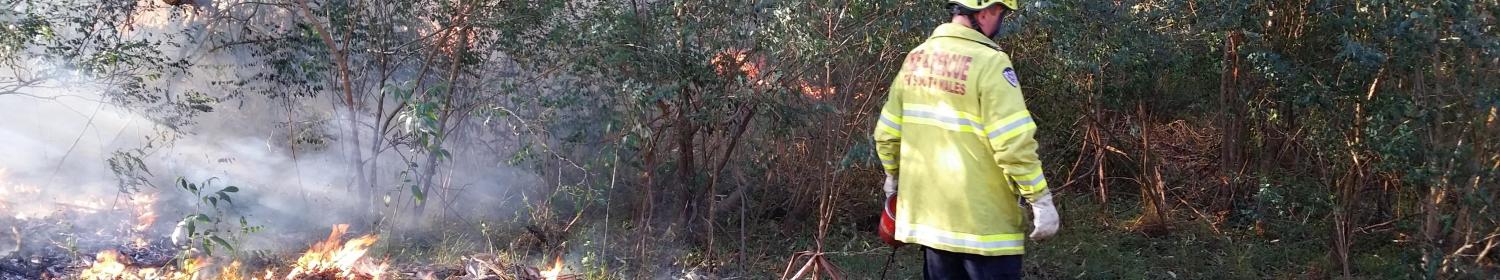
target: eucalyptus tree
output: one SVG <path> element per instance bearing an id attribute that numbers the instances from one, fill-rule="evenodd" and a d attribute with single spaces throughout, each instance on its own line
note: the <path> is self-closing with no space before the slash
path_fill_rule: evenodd
<path id="1" fill-rule="evenodd" d="M 0 74 L 0 98 L 26 97 L 43 99 L 80 98 L 129 108 L 142 113 L 171 128 L 191 123 L 192 115 L 213 110 L 213 99 L 175 89 L 171 83 L 192 77 L 188 70 L 192 63 L 162 50 L 176 47 L 185 41 L 174 34 L 158 34 L 137 28 L 147 28 L 138 22 L 137 13 L 155 7 L 134 1 L 89 1 L 81 0 L 47 1 L 19 0 L 0 4 L 0 63 L 4 68 Z"/>

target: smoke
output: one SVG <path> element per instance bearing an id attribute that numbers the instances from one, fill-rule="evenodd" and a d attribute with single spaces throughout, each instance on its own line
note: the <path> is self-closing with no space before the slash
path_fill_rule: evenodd
<path id="1" fill-rule="evenodd" d="M 61 98 L 50 100 L 16 96 L 0 97 L 0 130 L 0 169 L 5 169 L 0 180 L 12 190 L 33 189 L 26 192 L 29 196 L 7 196 L 3 198 L 17 217 L 43 215 L 60 210 L 55 205 L 62 204 L 65 199 L 76 201 L 83 198 L 112 197 L 117 190 L 113 174 L 104 163 L 103 157 L 120 148 L 139 145 L 149 130 L 149 122 L 127 112 L 123 112 L 113 107 L 77 98 Z M 57 96 L 64 93 L 52 90 L 53 94 L 41 93 L 45 96 Z"/>
<path id="2" fill-rule="evenodd" d="M 315 238 L 331 224 L 367 222 L 373 213 L 358 198 L 366 192 L 352 189 L 351 163 L 342 136 L 348 132 L 329 102 L 301 102 L 289 111 L 283 102 L 262 97 L 249 96 L 219 104 L 214 111 L 194 118 L 195 124 L 175 133 L 128 109 L 93 101 L 103 99 L 98 93 L 71 92 L 86 97 L 49 100 L 24 97 L 0 97 L 0 151 L 0 189 L 10 185 L 13 192 L 0 197 L 0 203 L 19 218 L 37 217 L 68 210 L 80 201 L 102 201 L 102 205 L 116 205 L 122 198 L 117 175 L 106 162 L 114 152 L 152 145 L 140 158 L 150 172 L 149 185 L 138 192 L 163 196 L 157 207 L 163 218 L 152 227 L 157 234 L 166 233 L 177 219 L 193 213 L 209 212 L 175 182 L 180 177 L 192 184 L 215 178 L 207 187 L 212 191 L 232 185 L 242 190 L 232 195 L 231 215 L 243 215 L 251 224 L 267 226 L 271 235 L 286 234 Z M 449 185 L 463 188 L 447 194 L 447 203 L 465 206 L 440 210 L 436 205 L 429 213 L 448 211 L 468 219 L 504 218 L 512 212 L 494 206 L 514 196 L 512 190 L 539 183 L 533 174 L 501 165 L 503 155 L 464 154 L 468 162 L 492 162 L 491 166 L 444 165 L 452 170 Z M 411 161 L 420 162 L 421 157 L 403 159 L 400 152 L 386 152 L 375 158 L 382 170 L 370 174 L 381 197 L 391 199 L 376 210 L 393 210 L 410 207 L 406 184 L 400 177 Z M 62 88 L 38 94 L 52 97 L 68 89 Z M 298 138 L 321 138 L 322 143 L 304 143 Z"/>
<path id="3" fill-rule="evenodd" d="M 236 69 L 225 65 L 246 65 L 247 56 L 229 51 L 206 53 L 203 45 L 187 44 L 181 49 L 165 49 L 163 53 L 186 55 L 200 67 L 191 68 L 190 75 L 166 77 L 150 86 L 165 88 L 167 95 L 202 94 L 217 102 L 208 103 L 212 110 L 191 117 L 191 125 L 178 127 L 136 107 L 108 103 L 107 89 L 76 87 L 74 83 L 50 83 L 26 89 L 31 96 L 0 95 L 0 205 L 0 213 L 17 219 L 36 218 L 84 208 L 118 209 L 139 194 L 161 197 L 154 210 L 162 217 L 147 230 L 155 239 L 169 235 L 178 220 L 195 213 L 213 213 L 213 209 L 176 184 L 179 177 L 190 183 L 208 182 L 208 192 L 235 185 L 240 191 L 231 195 L 234 202 L 226 206 L 225 219 L 232 221 L 242 215 L 250 225 L 264 226 L 267 232 L 249 236 L 247 249 L 286 247 L 286 238 L 317 239 L 331 224 L 356 223 L 355 230 L 367 230 L 377 216 L 411 207 L 410 182 L 402 180 L 413 162 L 424 163 L 422 155 L 391 147 L 366 160 L 381 168 L 370 173 L 372 189 L 357 189 L 350 165 L 347 115 L 330 97 L 273 98 L 262 95 L 229 95 L 224 87 L 206 82 L 248 76 L 263 69 Z M 503 165 L 506 154 L 464 153 L 453 156 L 466 164 L 445 164 L 441 181 L 449 188 L 426 199 L 463 207 L 429 207 L 427 215 L 444 213 L 470 220 L 508 218 L 515 210 L 495 206 L 517 199 L 516 190 L 541 183 L 533 173 Z M 122 194 L 121 174 L 107 162 L 119 152 L 136 150 L 149 173 L 142 172 L 147 183 L 132 195 Z M 179 20 L 162 20 L 147 15 L 132 36 L 159 36 L 204 28 L 201 24 L 186 24 Z M 83 227 L 118 227 L 119 220 L 79 219 L 75 223 Z M 371 115 L 361 115 L 361 140 L 367 142 L 374 126 Z M 476 147 L 447 147 L 453 151 L 486 151 Z M 373 203 L 359 199 L 374 192 Z M 0 77 L 18 74 L 0 72 Z"/>

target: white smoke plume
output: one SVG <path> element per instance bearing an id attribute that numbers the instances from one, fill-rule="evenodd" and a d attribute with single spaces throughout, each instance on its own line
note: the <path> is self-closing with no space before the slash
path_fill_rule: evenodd
<path id="1" fill-rule="evenodd" d="M 160 218 L 148 231 L 157 238 L 169 234 L 175 221 L 194 212 L 195 199 L 175 185 L 178 177 L 194 183 L 216 178 L 210 190 L 232 185 L 239 187 L 230 215 L 244 215 L 250 224 L 266 226 L 268 238 L 251 241 L 250 246 L 276 247 L 273 241 L 284 242 L 282 235 L 316 239 L 330 224 L 369 222 L 376 212 L 410 206 L 409 184 L 400 180 L 401 172 L 420 159 L 409 151 L 386 150 L 373 160 L 382 168 L 371 174 L 378 202 L 390 201 L 374 207 L 361 204 L 357 192 L 351 192 L 352 178 L 346 144 L 346 114 L 327 96 L 289 100 L 247 95 L 226 96 L 222 88 L 204 82 L 255 70 L 198 67 L 191 76 L 163 78 L 171 93 L 198 92 L 218 100 L 212 111 L 197 115 L 189 126 L 172 129 L 130 108 L 108 103 L 103 90 L 60 83 L 38 85 L 26 90 L 30 96 L 0 96 L 0 195 L 0 212 L 22 218 L 34 218 L 80 207 L 77 201 L 99 201 L 99 205 L 80 205 L 84 207 L 116 208 L 132 198 L 121 194 L 121 184 L 107 162 L 115 152 L 147 147 L 140 160 L 150 169 L 149 186 L 139 191 L 160 196 L 156 211 Z M 428 214 L 447 212 L 469 219 L 504 218 L 514 211 L 496 206 L 517 198 L 516 190 L 541 183 L 535 174 L 503 165 L 505 154 L 471 154 L 454 155 L 467 164 L 444 165 L 452 171 L 447 185 L 455 188 L 428 200 L 449 199 L 443 203 L 464 206 L 449 208 L 429 207 Z M 201 27 L 201 23 L 161 17 L 136 23 L 137 36 L 164 35 Z M 230 52 L 206 53 L 201 45 L 187 45 L 164 53 L 181 55 L 202 65 L 238 65 L 239 55 Z M 7 241 L 0 237 L 0 256 L 4 255 Z M 450 150 L 485 150 L 450 146 Z M 371 122 L 372 116 L 361 116 L 363 122 Z M 371 131 L 363 131 L 361 137 L 369 137 Z"/>

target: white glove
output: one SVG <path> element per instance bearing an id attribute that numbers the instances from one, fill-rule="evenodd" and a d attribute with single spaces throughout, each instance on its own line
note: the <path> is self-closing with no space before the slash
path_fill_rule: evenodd
<path id="1" fill-rule="evenodd" d="M 897 176 L 888 174 L 885 179 L 883 187 L 886 197 L 890 197 L 896 194 L 898 186 L 897 185 Z"/>
<path id="2" fill-rule="evenodd" d="M 1059 218 L 1053 202 L 1051 193 L 1050 192 L 1031 202 L 1031 208 L 1033 212 L 1033 221 L 1034 227 L 1033 232 L 1028 236 L 1034 240 L 1042 240 L 1052 236 L 1059 230 Z"/>

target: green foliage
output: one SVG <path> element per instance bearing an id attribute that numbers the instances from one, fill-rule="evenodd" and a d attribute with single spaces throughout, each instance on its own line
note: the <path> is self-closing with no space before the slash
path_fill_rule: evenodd
<path id="1" fill-rule="evenodd" d="M 1496 107 L 1496 57 L 1500 57 L 1500 38 L 1493 33 L 1495 2 L 1443 1 L 1424 3 L 1397 1 L 1268 1 L 1151 1 L 1038 3 L 1015 19 L 1022 29 L 1001 41 L 1018 61 L 1031 108 L 1039 117 L 1043 143 L 1075 133 L 1078 117 L 1103 116 L 1107 120 L 1142 103 L 1155 118 L 1221 121 L 1200 123 L 1229 130 L 1244 126 L 1245 137 L 1223 141 L 1243 141 L 1247 176 L 1257 182 L 1241 192 L 1232 224 L 1249 225 L 1248 221 L 1266 221 L 1272 234 L 1287 236 L 1317 236 L 1329 233 L 1304 229 L 1330 227 L 1336 213 L 1345 213 L 1356 227 L 1376 226 L 1388 223 L 1415 225 L 1433 216 L 1441 227 L 1411 226 L 1391 232 L 1353 232 L 1354 275 L 1381 275 L 1408 278 L 1417 275 L 1488 275 L 1495 267 L 1471 266 L 1486 260 L 1466 259 L 1463 264 L 1434 264 L 1439 257 L 1452 263 L 1461 241 L 1443 237 L 1455 234 L 1481 234 L 1498 223 L 1500 215 L 1479 209 L 1494 203 L 1495 160 L 1474 153 L 1497 149 L 1495 121 L 1488 119 Z M 1079 153 L 1064 144 L 1043 155 L 1051 170 L 1074 162 Z M 1184 196 L 1187 207 L 1206 207 L 1219 198 Z M 1330 261 L 1306 269 L 1341 274 L 1339 265 Z M 1390 246 L 1390 240 L 1403 238 L 1422 245 Z M 1424 262 L 1429 265 L 1373 265 L 1377 263 Z M 1446 201 L 1428 210 L 1419 207 L 1434 200 Z M 1129 141 L 1107 140 L 1117 147 L 1131 147 Z M 1332 239 L 1312 244 L 1333 250 Z M 1309 220 L 1313 223 L 1277 223 L 1290 220 Z"/>
<path id="2" fill-rule="evenodd" d="M 437 169 L 466 162 L 459 146 L 505 137 L 498 163 L 532 170 L 543 176 L 545 194 L 522 194 L 532 224 L 594 211 L 628 209 L 631 229 L 665 244 L 684 231 L 708 237 L 690 237 L 683 263 L 720 266 L 716 253 L 741 249 L 721 243 L 725 221 L 759 223 L 749 228 L 777 233 L 746 237 L 761 242 L 808 234 L 823 210 L 839 225 L 860 224 L 866 200 L 844 199 L 823 208 L 823 198 L 872 198 L 879 172 L 866 135 L 903 56 L 948 18 L 937 1 L 436 1 L 314 1 L 310 15 L 280 3 L 246 2 L 222 13 L 220 29 L 205 37 L 155 39 L 126 36 L 139 1 L 24 1 L 0 5 L 0 63 L 18 70 L 16 77 L 0 77 L 0 95 L 23 94 L 41 78 L 61 77 L 51 82 L 99 81 L 113 102 L 147 113 L 173 129 L 235 97 L 261 94 L 290 104 L 332 96 L 349 122 L 314 121 L 310 127 L 345 126 L 346 135 L 296 132 L 295 144 L 331 147 L 331 141 L 361 142 L 350 149 L 360 176 L 389 149 L 401 153 L 398 174 L 374 174 L 365 188 L 383 188 L 386 206 L 429 202 Z M 1487 207 L 1500 201 L 1500 137 L 1495 112 L 1500 109 L 1500 50 L 1495 1 L 1341 1 L 1126 0 L 1120 1 L 1030 1 L 1007 22 L 999 43 L 1015 60 L 1029 107 L 1038 121 L 1043 160 L 1060 193 L 1105 198 L 1109 204 L 1073 198 L 1062 236 L 1036 247 L 1030 267 L 1057 278 L 1106 278 L 1117 275 L 1157 278 L 1314 278 L 1351 272 L 1353 278 L 1484 277 L 1496 273 L 1494 257 L 1474 252 L 1500 224 L 1500 214 Z M 1142 167 L 1141 157 L 1158 157 L 1165 169 L 1169 200 L 1183 225 L 1165 236 L 1143 236 L 1119 225 L 1143 211 L 1130 189 L 1155 166 Z M 198 212 L 181 220 L 202 250 L 232 249 L 234 233 L 223 217 L 236 190 L 177 180 L 180 187 L 197 197 Z M 169 90 L 162 85 L 189 78 L 194 65 L 160 50 L 187 43 L 205 43 L 211 53 L 237 57 L 218 66 L 239 70 L 209 82 L 226 93 Z M 107 161 L 124 191 L 150 185 L 144 149 L 117 152 Z M 871 249 L 856 228 L 834 226 L 834 242 L 855 253 Z M 1194 137 L 1140 141 L 1160 133 L 1145 127 L 1165 123 L 1182 124 Z M 774 255 L 814 246 L 801 238 L 783 247 L 738 254 Z M 860 270 L 873 268 L 865 253 L 834 257 Z M 1097 176 L 1103 187 L 1062 187 L 1063 180 Z M 744 213 L 706 209 L 730 202 L 748 206 Z M 649 262 L 660 256 L 647 252 L 629 257 L 618 262 Z M 289 12 L 266 22 L 261 9 Z M 1078 165 L 1097 155 L 1100 171 Z"/>
<path id="3" fill-rule="evenodd" d="M 21 0 L 0 4 L 0 67 L 7 67 L 7 76 L 0 78 L 0 96 L 12 95 L 46 99 L 56 98 L 55 94 L 37 90 L 46 87 L 66 86 L 76 90 L 99 91 L 106 101 L 135 110 L 164 126 L 174 129 L 190 123 L 193 116 L 212 110 L 213 100 L 176 97 L 191 94 L 174 91 L 168 80 L 187 78 L 192 62 L 166 54 L 162 49 L 181 46 L 175 35 L 162 38 L 134 35 L 135 24 L 132 17 L 143 8 L 138 1 L 92 1 L 70 0 L 53 1 Z"/>
<path id="4" fill-rule="evenodd" d="M 1240 141 L 1243 170 L 1219 171 L 1240 189 L 1218 193 L 1178 189 L 1168 193 L 1191 207 L 1225 212 L 1231 229 L 1246 232 L 1263 224 L 1277 243 L 1245 232 L 1216 236 L 1200 230 L 1160 240 L 1132 236 L 1115 248 L 1135 254 L 1147 247 L 1188 248 L 1215 246 L 1237 249 L 1229 256 L 1205 256 L 1179 251 L 1182 268 L 1236 264 L 1244 276 L 1296 278 L 1318 273 L 1341 274 L 1339 265 L 1325 258 L 1332 245 L 1330 220 L 1337 213 L 1352 214 L 1354 225 L 1367 226 L 1393 220 L 1411 224 L 1419 205 L 1429 187 L 1451 189 L 1456 181 L 1476 188 L 1455 194 L 1462 201 L 1442 207 L 1436 215 L 1465 209 L 1471 234 L 1496 224 L 1494 212 L 1473 212 L 1494 201 L 1495 166 L 1478 151 L 1496 151 L 1493 124 L 1484 118 L 1500 104 L 1494 79 L 1500 41 L 1493 33 L 1495 3 L 1457 0 L 1425 4 L 1396 1 L 1303 1 L 1281 2 L 1139 0 L 1087 2 L 1034 1 L 1009 21 L 999 43 L 1016 61 L 1031 109 L 1037 117 L 1047 170 L 1067 173 L 1069 165 L 1092 151 L 1077 148 L 1084 127 L 1125 127 L 1103 144 L 1125 149 L 1123 159 L 1110 158 L 1109 176 L 1138 177 L 1142 172 L 1134 155 L 1180 151 L 1149 151 L 1137 141 L 1143 134 L 1135 110 L 1140 105 L 1154 124 L 1183 119 L 1189 127 L 1210 127 L 1206 152 L 1216 152 L 1220 141 Z M 573 121 L 543 118 L 548 131 L 586 131 L 580 139 L 615 133 L 602 127 L 622 127 L 627 162 L 656 178 L 670 178 L 684 169 L 706 171 L 705 153 L 732 126 L 739 105 L 755 104 L 754 132 L 747 136 L 729 168 L 751 173 L 746 184 L 788 187 L 757 188 L 754 197 L 792 208 L 814 202 L 790 200 L 812 185 L 786 170 L 823 172 L 822 166 L 877 174 L 864 136 L 874 118 L 862 104 L 879 101 L 903 54 L 946 18 L 938 4 L 906 1 L 825 2 L 819 1 L 746 1 L 738 2 L 601 3 L 578 16 L 553 14 L 583 24 L 547 26 L 538 33 L 567 35 L 527 42 L 566 49 L 572 71 L 591 83 L 517 105 L 608 113 L 574 115 Z M 1354 275 L 1410 276 L 1419 266 L 1378 266 L 1411 261 L 1417 250 L 1454 250 L 1383 244 L 1396 233 L 1354 234 Z M 757 77 L 731 70 L 727 75 L 713 59 L 741 52 L 758 68 Z M 1173 185 L 1218 186 L 1224 182 L 1191 174 L 1165 174 Z M 834 98 L 814 99 L 801 92 L 799 85 L 838 87 Z M 1125 235 L 1114 228 L 1098 228 L 1102 236 L 1079 236 L 1077 241 Z M 1111 202 L 1133 207 L 1132 193 L 1108 194 Z M 683 167 L 684 147 L 697 152 L 695 166 Z M 679 189 L 660 179 L 645 187 L 671 192 Z M 676 146 L 684 126 L 691 140 L 704 145 Z M 686 178 L 687 190 L 702 190 L 704 178 Z M 536 146 L 519 147 L 517 160 L 528 157 Z M 1227 130 L 1244 130 L 1232 139 L 1214 139 Z M 1103 273 L 1120 265 L 1078 268 Z M 782 145 L 811 145 L 809 150 L 776 149 Z M 856 125 L 826 126 L 831 120 L 852 120 Z M 1373 186 L 1394 183 L 1404 186 L 1389 192 Z M 1295 264 L 1268 256 L 1297 255 Z M 1226 197 L 1191 196 L 1184 192 L 1230 195 Z M 1136 274 L 1165 278 L 1164 270 Z M 1450 271 L 1459 274 L 1483 273 L 1487 269 Z M 530 62 L 552 57 L 531 52 Z M 1400 234 L 1410 236 L 1420 230 L 1406 227 Z M 551 148 L 591 150 L 588 145 Z M 1051 174 L 1058 178 L 1077 178 L 1080 174 Z M 789 216 L 787 222 L 806 221 L 807 217 Z M 1357 183 L 1343 174 L 1363 174 Z M 1209 159 L 1212 168 L 1231 168 Z M 1218 158 L 1212 154 L 1188 154 L 1192 157 Z M 1111 258 L 1104 263 L 1137 263 Z"/>
<path id="5" fill-rule="evenodd" d="M 115 176 L 117 180 L 117 186 L 121 193 L 128 193 L 139 192 L 141 186 L 150 186 L 149 176 L 152 176 L 148 166 L 140 159 L 145 156 L 145 152 L 151 148 L 149 144 L 145 147 L 113 152 L 111 157 L 106 161 L 111 171 Z"/>
<path id="6" fill-rule="evenodd" d="M 239 216 L 237 222 L 230 218 L 230 211 L 234 203 L 231 195 L 240 192 L 237 186 L 226 186 L 215 190 L 213 185 L 216 177 L 197 183 L 190 183 L 184 178 L 178 178 L 176 182 L 178 188 L 191 194 L 195 199 L 194 212 L 183 217 L 177 224 L 178 232 L 174 233 L 174 238 L 186 238 L 181 252 L 200 251 L 212 257 L 216 248 L 234 254 L 238 252 L 235 245 L 246 235 L 264 230 L 262 226 L 250 225 L 244 216 Z M 179 259 L 184 260 L 191 258 L 190 254 L 179 254 Z"/>

